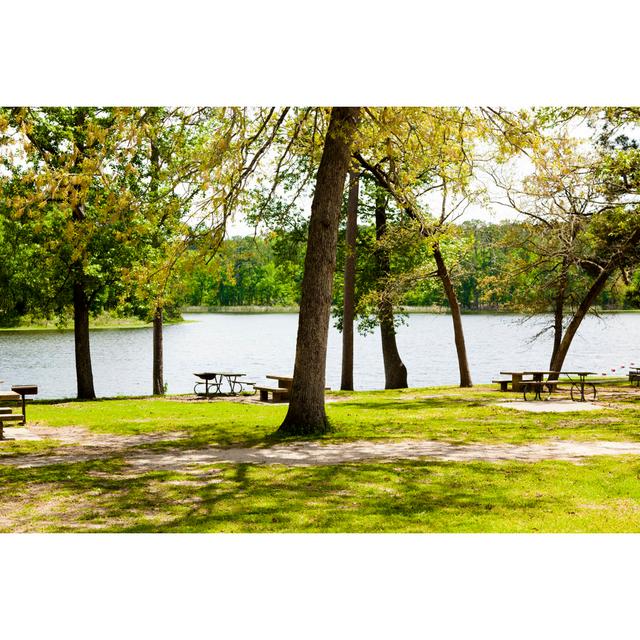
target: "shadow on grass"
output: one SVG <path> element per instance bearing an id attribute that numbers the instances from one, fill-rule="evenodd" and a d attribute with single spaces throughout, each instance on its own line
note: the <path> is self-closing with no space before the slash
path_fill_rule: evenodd
<path id="1" fill-rule="evenodd" d="M 111 460 L 33 469 L 2 469 L 0 498 L 5 505 L 20 495 L 26 485 L 33 491 L 26 507 L 30 520 L 21 524 L 19 530 L 48 531 L 83 531 L 95 529 L 116 532 L 358 532 L 445 531 L 460 529 L 459 519 L 471 525 L 484 519 L 494 511 L 525 511 L 546 506 L 538 498 L 514 494 L 513 483 L 532 471 L 530 465 L 487 465 L 482 463 L 466 465 L 417 461 L 400 463 L 366 464 L 297 468 L 244 464 L 215 466 L 195 475 L 166 472 L 153 472 L 138 476 L 124 476 L 121 460 Z M 60 500 L 61 495 L 68 497 L 53 519 L 51 513 L 44 517 L 38 513 L 42 502 Z"/>
<path id="2" fill-rule="evenodd" d="M 431 531 L 446 530 L 447 525 L 442 521 L 444 514 L 463 513 L 471 522 L 495 510 L 540 508 L 540 501 L 533 498 L 513 500 L 507 488 L 480 495 L 476 486 L 453 480 L 448 473 L 440 475 L 447 463 L 414 462 L 402 465 L 402 475 L 398 474 L 393 465 L 350 465 L 318 467 L 294 470 L 281 468 L 275 473 L 259 466 L 242 464 L 226 474 L 227 482 L 208 485 L 197 490 L 198 502 L 158 528 L 150 523 L 141 523 L 121 529 L 127 532 L 288 532 L 373 532 Z"/>
<path id="3" fill-rule="evenodd" d="M 496 408 L 481 398 L 467 397 L 450 397 L 442 396 L 440 397 L 419 399 L 407 399 L 403 398 L 383 400 L 375 400 L 371 401 L 355 399 L 351 401 L 345 401 L 330 405 L 330 408 L 339 410 L 346 409 L 351 409 L 377 411 L 405 411 L 409 412 L 422 410 L 435 409 L 456 409 L 470 407 L 485 407 L 495 410 Z"/>

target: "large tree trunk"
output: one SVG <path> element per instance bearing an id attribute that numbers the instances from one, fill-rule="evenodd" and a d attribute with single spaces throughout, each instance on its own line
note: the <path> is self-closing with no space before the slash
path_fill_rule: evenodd
<path id="1" fill-rule="evenodd" d="M 153 395 L 164 395 L 163 354 L 163 310 L 162 306 L 158 306 L 154 312 L 153 321 Z"/>
<path id="2" fill-rule="evenodd" d="M 437 268 L 437 273 L 442 283 L 450 308 L 452 316 L 454 331 L 454 338 L 457 354 L 460 378 L 460 387 L 472 387 L 472 381 L 468 365 L 464 335 L 462 323 L 461 312 L 456 293 L 443 257 L 440 250 L 438 243 L 436 242 L 433 249 L 433 253 Z"/>
<path id="3" fill-rule="evenodd" d="M 353 390 L 354 329 L 355 286 L 357 221 L 359 190 L 359 178 L 357 172 L 350 172 L 349 191 L 347 207 L 346 243 L 346 252 L 344 278 L 344 295 L 342 339 L 342 363 L 341 390 Z"/>
<path id="4" fill-rule="evenodd" d="M 407 388 L 407 370 L 401 358 L 397 347 L 393 305 L 387 297 L 384 295 L 378 307 L 378 317 L 380 328 L 385 378 L 385 389 L 394 389 Z M 376 196 L 375 218 L 376 226 L 376 239 L 378 243 L 375 253 L 378 277 L 382 279 L 388 277 L 390 273 L 390 262 L 388 253 L 384 247 L 380 245 L 386 231 L 387 220 L 386 215 L 386 197 L 382 190 L 378 189 Z"/>
<path id="5" fill-rule="evenodd" d="M 73 287 L 74 327 L 75 357 L 77 384 L 77 399 L 95 399 L 90 350 L 89 327 L 89 302 L 83 286 L 80 282 L 75 282 Z"/>
<path id="6" fill-rule="evenodd" d="M 360 109 L 356 107 L 334 107 L 331 112 L 330 122 L 316 179 L 316 185 L 312 205 L 301 297 L 293 381 L 288 412 L 278 432 L 290 435 L 321 434 L 329 430 L 324 401 L 326 356 L 333 278 L 335 272 L 337 239 L 343 190 L 349 165 L 351 144 L 355 133 Z"/>

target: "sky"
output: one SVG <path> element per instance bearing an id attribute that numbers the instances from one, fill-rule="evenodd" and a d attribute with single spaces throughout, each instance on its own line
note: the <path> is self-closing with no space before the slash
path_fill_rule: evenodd
<path id="1" fill-rule="evenodd" d="M 498 203 L 504 202 L 504 195 L 489 176 L 479 171 L 478 176 L 479 180 L 487 190 L 488 203 L 473 202 L 468 205 L 458 222 L 466 221 L 474 219 L 486 222 L 498 222 L 521 217 L 513 208 Z M 227 237 L 253 235 L 256 229 L 247 223 L 243 212 L 238 212 L 227 224 Z M 510 161 L 505 168 L 514 179 L 520 180 L 532 171 L 531 163 L 522 154 Z M 568 134 L 581 141 L 588 143 L 594 132 L 584 121 L 580 121 L 569 125 Z M 438 192 L 434 192 L 431 196 L 426 196 L 425 201 L 433 211 L 438 211 L 441 205 Z M 310 215 L 311 197 L 300 197 L 299 204 L 306 216 Z"/>

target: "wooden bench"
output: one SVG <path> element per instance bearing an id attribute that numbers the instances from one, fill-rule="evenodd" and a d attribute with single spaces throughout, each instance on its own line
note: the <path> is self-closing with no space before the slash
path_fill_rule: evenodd
<path id="1" fill-rule="evenodd" d="M 260 392 L 260 401 L 269 402 L 269 394 L 272 395 L 273 402 L 283 402 L 289 400 L 289 389 L 284 387 L 275 387 L 254 385 L 254 389 Z"/>
<path id="2" fill-rule="evenodd" d="M 16 422 L 14 421 L 24 422 L 24 415 L 20 414 L 15 414 L 8 412 L 4 413 L 0 413 L 0 440 L 5 440 L 4 431 L 4 423 L 7 422 Z"/>
<path id="3" fill-rule="evenodd" d="M 504 392 L 505 392 L 509 390 L 509 386 L 512 382 L 512 380 L 510 379 L 498 379 L 496 380 L 492 380 L 493 385 L 494 384 L 499 384 L 500 386 L 500 390 Z"/>
<path id="4" fill-rule="evenodd" d="M 629 380 L 630 384 L 635 382 L 636 386 L 640 386 L 640 369 L 630 369 L 628 375 Z"/>

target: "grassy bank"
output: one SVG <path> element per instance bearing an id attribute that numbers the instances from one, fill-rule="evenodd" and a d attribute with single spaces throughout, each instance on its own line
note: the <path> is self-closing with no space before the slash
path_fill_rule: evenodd
<path id="1" fill-rule="evenodd" d="M 176 456 L 215 445 L 225 447 L 266 447 L 282 442 L 274 433 L 283 417 L 286 406 L 215 401 L 187 402 L 183 399 L 135 399 L 34 404 L 28 414 L 34 425 L 49 426 L 49 436 L 37 442 L 3 442 L 0 447 L 6 463 L 0 463 L 0 531 L 206 531 L 245 532 L 342 531 L 355 532 L 640 531 L 640 456 L 587 458 L 579 464 L 558 461 L 446 462 L 427 460 L 349 463 L 308 467 L 238 463 L 204 464 L 190 471 L 159 468 L 135 472 L 126 461 L 131 452 L 153 452 Z M 540 443 L 558 440 L 599 440 L 640 441 L 640 396 L 624 385 L 610 387 L 600 392 L 607 405 L 602 411 L 534 414 L 496 406 L 496 402 L 514 397 L 483 386 L 467 391 L 455 387 L 355 393 L 334 393 L 327 407 L 334 431 L 318 440 L 337 443 L 364 439 L 382 442 L 424 438 L 454 443 Z M 137 441 L 128 448 L 108 449 L 97 459 L 20 469 L 5 464 L 19 461 L 26 454 L 48 455 L 88 450 L 85 442 L 68 442 L 69 432 L 86 433 L 93 437 L 109 434 L 110 442 L 154 434 L 154 441 Z"/>
<path id="2" fill-rule="evenodd" d="M 118 317 L 107 314 L 103 314 L 99 316 L 90 318 L 90 330 L 115 329 L 125 329 L 148 328 L 152 327 L 152 323 L 144 321 L 134 317 Z M 24 318 L 17 325 L 5 327 L 0 327 L 0 332 L 25 331 L 71 331 L 74 329 L 72 320 L 59 322 L 54 320 Z M 176 324 L 183 322 L 181 319 L 172 319 L 164 323 L 165 325 Z"/>

